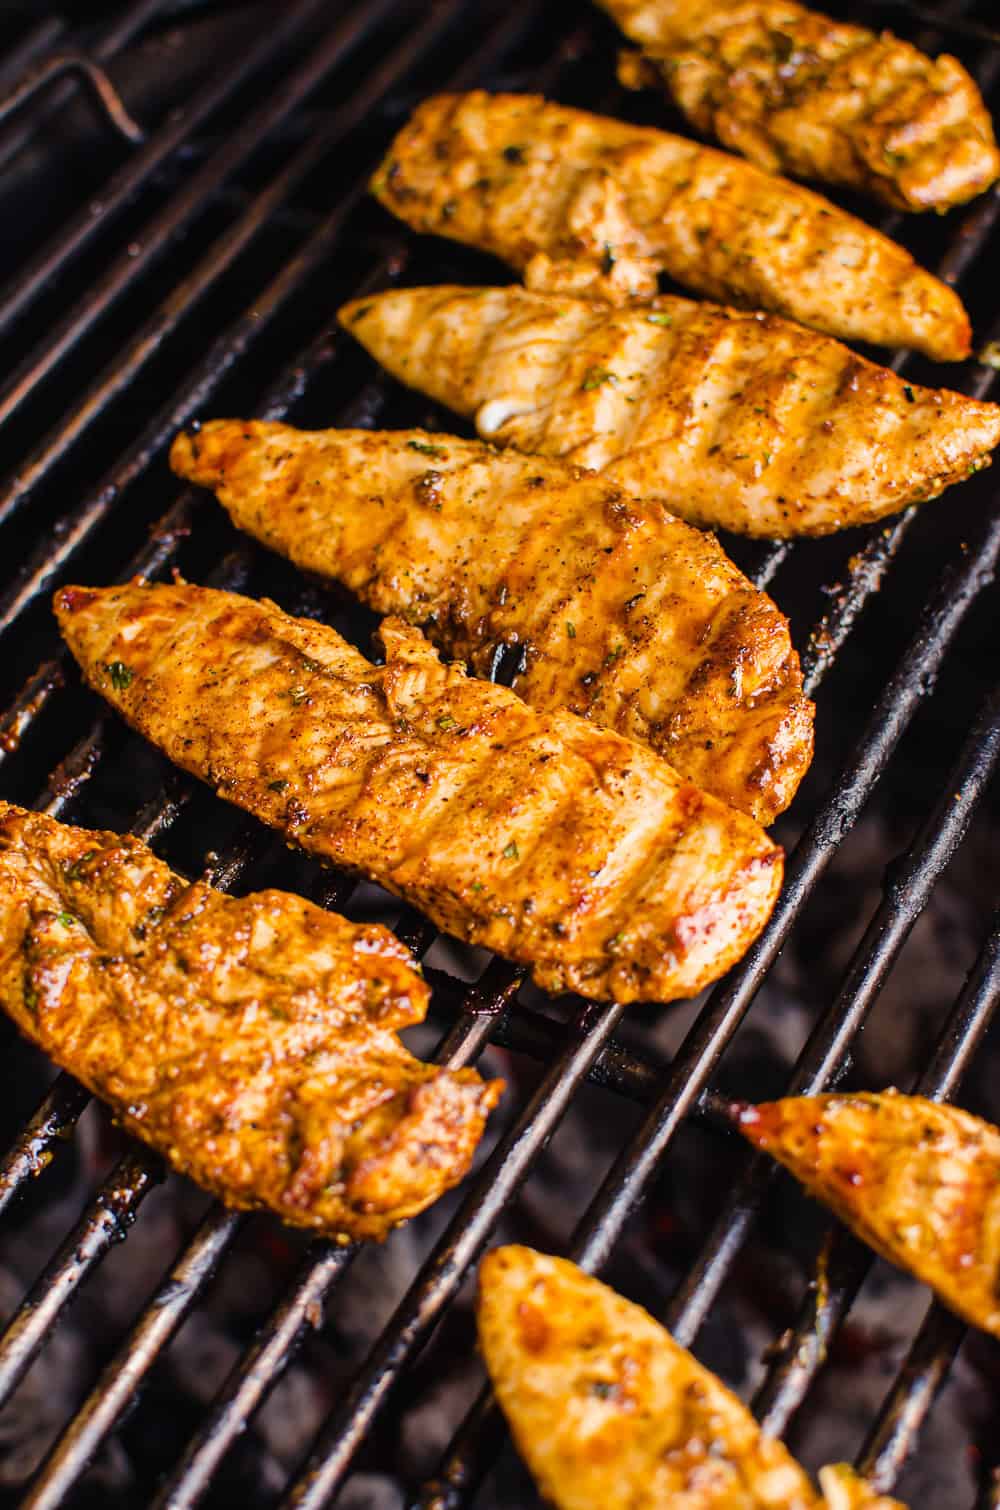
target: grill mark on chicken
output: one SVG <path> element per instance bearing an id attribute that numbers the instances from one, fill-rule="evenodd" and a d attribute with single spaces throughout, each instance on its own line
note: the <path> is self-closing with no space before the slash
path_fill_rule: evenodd
<path id="1" fill-rule="evenodd" d="M 917 265 L 906 249 L 811 191 L 729 155 L 670 134 L 579 111 L 531 95 L 472 93 L 437 95 L 421 103 L 397 136 L 372 181 L 372 190 L 385 206 L 412 227 L 481 248 L 514 266 L 533 290 L 599 296 L 618 302 L 655 295 L 660 270 L 711 299 L 774 312 L 843 339 L 912 347 L 940 360 L 957 361 L 969 355 L 971 334 L 968 317 L 955 291 Z"/>
<path id="2" fill-rule="evenodd" d="M 499 1080 L 485 1085 L 472 1069 L 450 1071 L 418 1062 L 400 1043 L 396 1030 L 423 1020 L 429 993 L 405 948 L 381 925 L 357 926 L 296 896 L 271 890 L 236 899 L 180 877 L 135 838 L 74 827 L 0 802 L 0 1001 L 25 1036 L 112 1106 L 118 1122 L 231 1207 L 268 1207 L 287 1222 L 336 1238 L 382 1238 L 398 1222 L 428 1206 L 463 1176 L 503 1087 Z"/>
<path id="3" fill-rule="evenodd" d="M 1000 1337 L 1000 1129 L 958 1108 L 889 1091 L 881 1094 L 829 1095 L 790 1098 L 757 1106 L 734 1106 L 737 1124 L 747 1140 L 785 1165 L 807 1189 L 889 1262 L 906 1269 L 934 1289 L 944 1303 L 972 1324 Z"/>
<path id="4" fill-rule="evenodd" d="M 237 525 L 305 569 L 338 579 L 376 610 L 424 623 L 436 644 L 487 675 L 498 645 L 519 645 L 522 659 L 512 688 L 540 711 L 563 707 L 651 746 L 694 783 L 766 824 L 788 805 L 812 755 L 812 706 L 803 694 L 800 668 L 783 615 L 730 562 L 714 539 L 681 523 L 660 507 L 629 498 L 613 485 L 546 459 L 527 459 L 455 437 L 424 432 L 300 431 L 276 422 L 211 421 L 174 441 L 170 462 L 181 477 L 213 488 Z"/>
<path id="5" fill-rule="evenodd" d="M 115 589 L 65 588 L 55 599 L 60 628 L 89 682 L 170 757 L 304 848 L 370 877 L 423 910 L 438 927 L 526 964 L 542 988 L 622 1001 L 673 999 L 694 994 L 737 960 L 765 923 L 781 884 L 781 853 L 754 822 L 686 783 L 655 753 L 563 711 L 541 716 L 507 689 L 466 677 L 460 666 L 444 667 L 420 633 L 394 618 L 381 626 L 387 665 L 375 668 L 331 629 L 236 595 L 191 586 L 133 584 Z M 672 849 L 659 846 L 672 826 L 683 837 Z M 107 671 L 116 661 L 129 666 L 128 683 Z"/>
<path id="6" fill-rule="evenodd" d="M 898 209 L 944 211 L 983 192 L 999 177 L 1000 167 L 991 118 L 974 81 L 957 59 L 944 53 L 935 60 L 896 36 L 837 21 L 787 0 L 599 0 L 629 38 L 641 46 L 643 53 L 623 55 L 618 75 L 629 88 L 658 82 L 695 125 L 770 173 L 782 171 L 858 188 Z"/>
<path id="7" fill-rule="evenodd" d="M 589 466 L 637 497 L 656 500 L 694 524 L 770 538 L 823 533 L 880 519 L 984 467 L 1000 437 L 1000 406 L 910 384 L 830 339 L 772 316 L 735 311 L 668 297 L 630 308 L 509 288 L 442 287 L 395 290 L 350 303 L 339 312 L 341 321 L 393 375 L 473 419 L 482 438 Z"/>

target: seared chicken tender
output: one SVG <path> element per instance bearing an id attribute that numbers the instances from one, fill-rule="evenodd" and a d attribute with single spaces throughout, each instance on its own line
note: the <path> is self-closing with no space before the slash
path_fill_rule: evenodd
<path id="1" fill-rule="evenodd" d="M 811 191 L 684 138 L 576 110 L 529 95 L 473 93 L 435 96 L 421 104 L 396 138 L 371 184 L 379 200 L 411 226 L 482 248 L 516 267 L 530 288 L 623 299 L 656 295 L 659 271 L 713 299 L 776 312 L 840 338 L 916 348 L 939 360 L 956 361 L 969 355 L 969 320 L 955 291 L 919 267 L 902 247 Z"/>
<path id="2" fill-rule="evenodd" d="M 303 432 L 275 422 L 213 421 L 175 439 L 170 462 L 181 477 L 213 488 L 236 524 L 304 569 L 340 580 L 374 609 L 425 624 L 436 645 L 486 676 L 503 646 L 521 647 L 513 689 L 542 712 L 563 707 L 654 748 L 689 780 L 766 824 L 787 806 L 811 759 L 813 707 L 802 691 L 801 671 L 784 616 L 730 562 L 713 537 L 694 530 L 655 504 L 640 503 L 593 475 L 442 434 L 348 430 Z"/>
<path id="3" fill-rule="evenodd" d="M 889 1091 L 882 1094 L 830 1095 L 790 1098 L 756 1106 L 736 1107 L 738 1125 L 748 1141 L 782 1163 L 869 1246 L 934 1289 L 942 1302 L 970 1323 L 1000 1337 L 1000 1129 L 956 1107 Z"/>
<path id="4" fill-rule="evenodd" d="M 692 996 L 740 957 L 770 914 L 781 879 L 781 853 L 756 824 L 685 782 L 653 752 L 567 713 L 538 714 L 508 689 L 466 677 L 460 666 L 444 667 L 420 632 L 393 618 L 381 626 L 387 664 L 376 668 L 334 631 L 316 622 L 289 617 L 272 604 L 187 585 L 133 585 L 106 589 L 66 588 L 56 596 L 61 630 L 90 683 L 172 759 L 306 849 L 366 875 L 423 910 L 440 928 L 528 965 L 540 987 L 626 1002 Z"/>
<path id="5" fill-rule="evenodd" d="M 406 950 L 384 927 L 355 925 L 291 894 L 271 890 L 236 899 L 176 875 L 136 838 L 64 825 L 48 817 L 0 802 L 0 1002 L 25 1036 L 111 1106 L 122 1125 L 231 1207 L 267 1207 L 287 1222 L 333 1237 L 383 1237 L 395 1223 L 427 1207 L 466 1172 L 503 1082 L 484 1084 L 474 1070 L 449 1071 L 416 1061 L 398 1039 L 397 1030 L 423 1019 L 429 993 Z"/>
<path id="6" fill-rule="evenodd" d="M 975 82 L 957 59 L 944 53 L 935 60 L 896 36 L 839 21 L 788 0 L 598 0 L 643 54 L 623 57 L 620 76 L 627 85 L 658 83 L 697 127 L 770 172 L 785 171 L 859 189 L 895 207 L 910 211 L 944 210 L 980 194 L 1000 176 L 1000 167 L 991 118 Z"/>
<path id="7" fill-rule="evenodd" d="M 339 319 L 392 374 L 473 420 L 482 438 L 592 468 L 634 496 L 659 502 L 694 524 L 772 538 L 825 533 L 884 517 L 984 467 L 1000 437 L 1000 407 L 954 393 L 912 386 L 832 340 L 772 316 L 740 312 L 669 297 L 627 308 L 520 289 L 445 286 L 390 291 L 345 305 Z"/>
<path id="8" fill-rule="evenodd" d="M 821 1469 L 822 1497 L 780 1442 L 763 1434 L 747 1408 L 645 1311 L 567 1261 L 513 1244 L 491 1251 L 480 1264 L 477 1319 L 480 1346 L 497 1396 L 520 1451 L 547 1499 L 561 1510 L 751 1510 L 904 1510 L 896 1501 L 877 1495 L 845 1465 Z"/>

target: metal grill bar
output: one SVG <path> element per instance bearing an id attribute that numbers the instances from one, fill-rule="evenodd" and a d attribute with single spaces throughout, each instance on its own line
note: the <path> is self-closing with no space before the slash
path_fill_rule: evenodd
<path id="1" fill-rule="evenodd" d="M 907 853 L 888 868 L 883 882 L 883 898 L 853 956 L 837 998 L 817 1024 L 802 1053 L 786 1092 L 790 1095 L 813 1095 L 839 1079 L 848 1067 L 850 1042 L 859 1030 L 915 922 L 926 905 L 938 877 L 953 856 L 1000 758 L 1000 689 L 989 697 L 938 800 Z M 701 1259 L 695 1263 L 671 1305 L 671 1317 L 689 1339 L 701 1328 L 776 1169 L 773 1160 L 758 1156 L 749 1158 L 745 1172 L 716 1223 Z"/>
<path id="2" fill-rule="evenodd" d="M 98 63 L 106 63 L 130 44 L 163 9 L 163 0 L 137 0 L 124 14 L 104 28 L 90 45 L 89 54 Z M 68 80 L 28 109 L 17 124 L 0 134 L 0 171 L 5 168 L 32 138 L 39 123 L 51 117 L 72 99 L 78 86 L 75 82 Z M 39 27 L 18 51 L 23 61 L 16 67 L 13 60 L 3 69 L 2 78 L 5 87 L 64 33 L 65 23 L 53 19 Z"/>
<path id="3" fill-rule="evenodd" d="M 836 1263 L 828 1265 L 828 1285 L 813 1288 L 778 1363 L 760 1389 L 754 1405 L 770 1430 L 783 1431 L 825 1358 L 819 1338 L 831 1338 L 874 1262 L 870 1251 L 835 1228 L 837 1247 Z M 861 1457 L 864 1464 L 879 1462 L 880 1483 L 891 1470 L 898 1472 L 932 1397 L 931 1380 L 942 1380 L 947 1367 L 943 1354 L 957 1350 L 958 1340 L 933 1307 L 911 1351 L 912 1371 L 906 1363 Z M 957 1090 L 971 1058 L 993 1020 L 1000 1001 L 1000 917 L 994 925 L 943 1030 L 929 1066 L 914 1089 L 933 1100 L 949 1100 Z M 930 1355 L 933 1345 L 942 1351 L 936 1363 Z M 810 1320 L 817 1330 L 810 1335 Z"/>
<path id="4" fill-rule="evenodd" d="M 141 277 L 165 256 L 192 218 L 204 208 L 215 192 L 270 134 L 375 27 L 396 0 L 375 0 L 374 4 L 337 25 L 235 137 L 231 137 L 183 186 L 89 292 L 86 301 L 49 334 L 44 344 L 19 367 L 0 398 L 0 425 L 8 423 L 64 358 Z M 145 323 L 72 413 L 0 489 L 0 525 L 20 509 L 82 434 L 134 380 L 182 318 L 188 316 L 268 222 L 279 205 L 291 196 L 311 169 L 335 146 L 380 88 L 378 78 L 362 95 L 334 114 L 323 131 L 310 139 L 203 259 L 193 273 L 179 284 L 155 315 Z M 419 34 L 406 39 L 388 61 L 384 72 L 391 81 L 442 27 L 456 7 L 436 4 Z"/>
<path id="5" fill-rule="evenodd" d="M 79 1431 L 75 1429 L 61 1442 L 44 1470 L 36 1492 L 57 1493 L 62 1474 L 69 1474 L 70 1480 L 95 1449 L 104 1433 L 112 1426 L 118 1413 L 106 1399 L 98 1403 L 99 1388 L 92 1400 L 93 1410 L 85 1407 L 84 1416 L 77 1419 L 86 1423 Z M 148 1329 L 141 1321 L 113 1369 L 117 1366 L 131 1379 L 145 1371 L 172 1334 L 173 1328 L 164 1329 L 162 1325 Z M 272 390 L 272 398 L 265 408 L 285 413 L 289 399 L 284 391 L 289 385 L 287 379 Z M 473 1035 L 480 1036 L 489 1025 L 489 1017 L 483 1017 L 478 1020 L 470 1019 L 466 1035 L 471 1043 Z M 510 41 L 515 28 L 508 24 L 496 39 L 502 46 Z M 196 1262 L 199 1256 L 193 1248 L 185 1257 L 189 1263 Z M 295 393 L 301 388 L 302 375 L 300 363 L 295 385 Z M 224 1243 L 236 1234 L 231 1231 L 226 1238 L 212 1240 Z M 150 1311 L 159 1309 L 159 1296 Z M 132 1354 L 140 1350 L 143 1356 L 137 1360 Z M 426 924 L 419 923 L 420 930 L 426 932 Z M 191 1291 L 190 1304 L 196 1296 Z"/>
<path id="6" fill-rule="evenodd" d="M 14 1198 L 30 1179 L 37 1177 L 52 1161 L 55 1149 L 69 1137 L 77 1121 L 89 1100 L 88 1093 L 66 1074 L 60 1074 L 35 1113 L 0 1164 L 0 1214 L 4 1213 Z"/>
<path id="7" fill-rule="evenodd" d="M 245 1218 L 240 1214 L 215 1206 L 157 1294 L 155 1303 L 144 1311 L 121 1354 L 112 1361 L 33 1482 L 22 1502 L 22 1510 L 52 1510 L 64 1502 L 64 1497 L 86 1467 L 96 1449 L 134 1395 L 141 1378 L 159 1351 L 165 1346 L 198 1299 Z"/>
<path id="8" fill-rule="evenodd" d="M 853 822 L 913 712 L 916 699 L 894 703 L 887 695 L 879 706 L 893 713 L 892 728 L 883 740 L 871 728 L 857 760 L 848 768 L 842 787 L 813 824 L 799 848 L 796 896 L 762 950 L 715 995 L 671 1069 L 665 1091 L 649 1121 L 656 1125 L 682 1077 L 685 1056 L 699 1068 L 700 1082 L 676 1116 L 711 1105 L 711 1093 L 705 1089 L 713 1067 L 750 1002 L 795 915 L 817 882 L 833 848 Z M 344 1474 L 355 1449 L 407 1357 L 419 1346 L 459 1284 L 463 1268 L 474 1258 L 491 1230 L 492 1220 L 484 1217 L 471 1237 L 454 1227 L 444 1236 L 432 1264 L 416 1282 L 394 1318 L 401 1332 L 391 1322 L 313 1458 L 309 1475 L 293 1492 L 292 1503 L 320 1504 Z M 253 1352 L 228 1382 L 203 1433 L 191 1446 L 173 1481 L 178 1497 L 167 1486 L 161 1504 L 196 1504 L 228 1446 L 266 1392 L 272 1371 L 284 1366 L 321 1298 L 327 1296 L 347 1261 L 328 1249 L 305 1267 L 277 1313 L 264 1327 Z M 32 1491 L 31 1504 L 55 1504 L 83 1470 L 89 1456 L 117 1420 L 121 1407 L 190 1309 L 228 1242 L 201 1235 L 182 1257 L 178 1269 L 187 1263 L 193 1282 L 188 1284 L 171 1325 L 160 1327 L 150 1305 L 102 1382 L 113 1395 L 108 1404 L 98 1389 L 56 1450 Z M 563 1049 L 576 1068 L 563 1096 L 565 1105 L 584 1074 L 647 1101 L 656 1080 L 656 1071 L 612 1043 L 613 1022 L 594 1025 L 586 1013 L 577 1026 L 584 1034 L 575 1049 L 582 1062 Z M 906 660 L 932 677 L 967 609 L 992 572 L 998 544 L 987 531 L 988 561 L 980 575 L 959 569 L 952 576 L 966 596 L 954 614 L 928 615 L 924 643 L 917 637 Z M 514 1009 L 507 1018 L 476 1019 L 474 1005 L 467 1000 L 450 1039 L 460 1041 L 478 1025 L 478 1033 L 540 1053 L 550 1052 L 561 1031 L 551 1022 Z M 851 576 L 846 597 L 853 607 L 833 629 L 833 640 L 817 639 L 816 658 L 809 674 L 816 685 L 902 540 L 902 531 L 889 554 L 879 557 L 879 536 L 873 535 L 869 550 L 877 566 L 873 572 L 866 557 Z M 0 726 L 0 734 L 15 739 L 28 728 L 58 690 L 59 660 L 40 667 Z M 511 1138 L 522 1165 L 509 1177 L 501 1167 L 511 1195 L 561 1113 L 532 1102 Z M 111 510 L 111 495 L 63 557 L 45 556 L 40 552 L 32 564 L 34 584 L 10 602 L 11 619 L 28 605 Z M 932 1337 L 918 1357 L 915 1342 L 913 1380 L 900 1397 L 907 1421 L 917 1421 L 917 1396 L 929 1404 L 928 1383 L 935 1368 L 944 1373 Z M 64 800 L 67 782 L 83 780 L 101 754 L 100 724 L 77 747 L 51 783 L 52 796 Z M 157 422 L 148 430 L 146 455 L 126 453 L 123 484 L 137 481 L 160 454 L 173 429 L 185 419 L 165 419 L 166 407 L 160 414 L 160 436 L 149 446 Z M 195 518 L 194 502 L 185 494 L 169 510 L 166 539 L 153 542 L 148 553 L 161 570 L 174 556 L 176 542 L 168 533 Z M 948 254 L 964 266 L 979 254 L 993 224 L 997 202 L 987 201 L 968 218 L 977 225 L 959 251 Z M 758 572 L 768 581 L 793 553 L 783 545 L 766 553 Z M 403 920 L 402 930 L 420 949 L 428 944 L 431 930 L 413 914 Z M 290 385 L 281 413 L 286 412 L 318 370 L 319 352 L 316 365 Z M 515 984 L 498 964 L 491 972 L 500 977 L 494 1005 L 502 1008 Z M 239 339 L 227 348 L 224 372 L 248 353 L 252 342 Z M 352 883 L 337 879 L 326 889 L 333 905 L 340 905 Z M 11 1168 L 29 1167 L 32 1147 L 18 1145 Z M 58 1107 L 49 1108 L 38 1123 L 39 1129 L 59 1126 Z M 366 1378 L 371 1386 L 357 1415 L 347 1416 Z M 206 379 L 205 397 L 214 392 L 222 373 L 214 379 L 207 366 L 198 370 Z M 892 948 L 865 977 L 873 991 L 874 971 L 887 969 Z M 631 1165 L 631 1196 L 638 1196 L 644 1183 Z M 606 1225 L 592 1240 L 608 1244 L 616 1234 Z M 234 859 L 234 878 L 250 856 L 250 849 Z M 189 292 L 177 299 L 181 315 L 189 308 Z M 0 1210 L 5 1197 L 4 1172 L 0 1170 Z M 473 1206 L 476 1191 L 470 1189 L 464 1210 Z M 856 778 L 863 784 L 846 792 L 846 783 Z M 669 1135 L 660 1142 L 659 1153 L 666 1151 Z M 642 1150 L 641 1134 L 630 1147 Z M 343 206 L 344 215 L 353 205 L 353 198 Z M 486 1170 L 475 1188 L 483 1188 Z M 926 892 L 932 875 L 925 872 Z M 558 1066 L 549 1074 L 558 1080 Z M 335 1450 L 325 1455 L 323 1444 Z"/>
<path id="9" fill-rule="evenodd" d="M 44 1269 L 0 1341 L 0 1407 L 6 1403 L 46 1339 L 55 1320 L 94 1267 L 123 1236 L 135 1218 L 141 1201 L 159 1178 L 157 1161 L 145 1153 L 124 1155 L 99 1192 L 93 1209 L 72 1229 L 48 1266 Z"/>
<path id="10" fill-rule="evenodd" d="M 238 57 L 233 66 L 222 71 L 187 107 L 158 130 L 103 190 L 96 214 L 91 204 L 76 214 L 53 242 L 39 253 L 7 288 L 0 292 L 0 336 L 5 335 L 73 258 L 85 249 L 113 220 L 156 171 L 192 133 L 258 72 L 273 62 L 276 55 L 296 41 L 322 7 L 322 0 L 300 0 L 291 8 L 284 7 L 272 33 L 265 34 L 257 45 Z"/>
<path id="11" fill-rule="evenodd" d="M 23 109 L 26 104 L 56 81 L 75 75 L 90 90 L 109 123 L 132 145 L 138 145 L 145 138 L 142 129 L 131 116 L 105 72 L 84 55 L 77 53 L 62 53 L 43 60 L 27 72 L 16 87 L 0 100 L 0 127 Z"/>
<path id="12" fill-rule="evenodd" d="M 790 1094 L 818 1088 L 837 1065 L 929 894 L 934 881 L 957 847 L 1000 754 L 1000 694 L 990 698 L 945 787 L 944 795 L 885 889 L 885 898 L 858 948 L 839 997 L 817 1027 L 805 1049 Z M 587 1270 L 600 1270 L 684 1115 L 694 1109 L 716 1063 L 782 943 L 781 900 L 773 919 L 749 958 L 713 996 L 674 1061 L 659 1101 L 612 1169 L 574 1235 L 570 1253 Z M 944 652 L 939 630 L 950 640 L 968 607 L 992 574 L 987 562 L 984 578 L 974 566 L 962 608 L 959 580 L 969 572 L 969 565 L 948 572 L 922 626 L 874 714 L 856 758 L 794 852 L 783 898 L 802 888 L 798 911 L 832 853 L 823 842 L 838 843 L 861 809 L 843 805 L 844 794 L 856 791 L 855 771 L 874 769 L 876 780 L 917 705 L 912 697 L 905 715 L 897 694 L 912 671 L 915 691 L 933 674 Z M 720 1216 L 703 1253 L 668 1306 L 666 1323 L 682 1345 L 691 1346 L 745 1237 L 774 1166 L 758 1156 Z M 421 1503 L 432 1510 L 459 1505 L 480 1480 L 486 1455 L 500 1440 L 488 1391 L 483 1393 L 459 1430 L 435 1479 L 426 1487 Z M 806 1355 L 817 1368 L 826 1354 L 830 1331 L 848 1307 L 863 1275 L 852 1289 L 833 1280 L 813 1293 L 785 1353 L 786 1368 L 804 1388 Z M 754 1403 L 771 1430 L 781 1432 L 791 1410 L 774 1417 L 771 1396 L 762 1393 Z M 995 558 L 1000 549 L 1000 523 L 988 530 Z M 900 718 L 887 747 L 882 742 L 893 714 Z M 753 953 L 766 962 L 758 975 Z M 958 609 L 957 619 L 948 626 L 949 609 Z M 834 1295 L 842 1302 L 834 1312 Z"/>

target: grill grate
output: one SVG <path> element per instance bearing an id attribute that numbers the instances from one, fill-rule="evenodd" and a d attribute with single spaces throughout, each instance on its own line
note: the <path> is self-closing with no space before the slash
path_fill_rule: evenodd
<path id="1" fill-rule="evenodd" d="M 162 0 L 122 7 L 104 30 L 81 34 L 57 20 L 27 29 L 0 66 L 3 87 L 71 48 L 105 67 L 148 134 L 133 148 L 107 134 L 94 149 L 103 174 L 0 292 L 2 371 L 0 451 L 0 530 L 9 547 L 0 581 L 0 626 L 9 664 L 1 671 L 0 756 L 5 794 L 85 822 L 113 821 L 169 848 L 198 813 L 209 815 L 215 883 L 233 888 L 274 857 L 275 844 L 157 764 L 149 781 L 135 742 L 81 692 L 47 617 L 46 594 L 70 575 L 102 581 L 186 567 L 196 581 L 271 593 L 364 638 L 366 618 L 305 586 L 228 531 L 211 503 L 188 492 L 168 495 L 164 453 L 176 429 L 199 413 L 247 412 L 324 424 L 427 419 L 428 407 L 392 388 L 338 332 L 331 313 L 342 300 L 397 279 L 482 278 L 483 260 L 390 230 L 364 197 L 365 176 L 412 102 L 431 89 L 485 84 L 550 90 L 572 102 L 633 114 L 647 108 L 610 88 L 610 28 L 582 4 L 377 1 L 330 10 L 316 0 L 248 10 L 254 37 L 152 119 L 130 95 L 122 56 L 145 36 L 155 73 L 189 33 Z M 644 1109 L 566 1245 L 586 1268 L 602 1269 L 688 1117 L 711 1112 L 720 1061 L 947 662 L 962 680 L 964 721 L 987 681 L 968 671 L 961 633 L 991 585 L 1000 549 L 1000 518 L 988 513 L 989 481 L 970 482 L 945 523 L 941 505 L 823 545 L 732 546 L 744 567 L 804 619 L 809 690 L 823 686 L 819 733 L 852 703 L 837 677 L 860 617 L 903 580 L 925 584 L 927 605 L 911 638 L 898 631 L 873 685 L 872 716 L 847 746 L 829 753 L 792 811 L 809 819 L 791 854 L 784 891 L 768 930 L 697 1014 L 668 1066 L 623 1040 L 623 1009 L 540 1009 L 521 999 L 519 973 L 495 960 L 473 987 L 429 965 L 437 1019 L 449 1024 L 437 1056 L 457 1066 L 494 1045 L 541 1061 L 547 1069 L 479 1171 L 322 1431 L 284 1503 L 316 1510 L 341 1486 L 395 1384 L 431 1334 L 586 1079 Z M 837 1083 L 881 989 L 987 791 L 1000 750 L 1000 694 L 991 690 L 915 838 L 886 875 L 882 896 L 831 1005 L 817 1019 L 792 1075 L 797 1091 Z M 25 1493 L 31 1510 L 64 1504 L 234 1245 L 247 1220 L 214 1206 L 145 1306 Z M 360 1252 L 314 1242 L 285 1294 L 227 1380 L 155 1502 L 164 1510 L 196 1505 L 209 1493 L 223 1460 Z M 8 1400 L 74 1296 L 127 1230 L 163 1173 L 153 1153 L 129 1147 L 56 1252 L 0 1337 L 0 1404 Z M 872 1263 L 868 1251 L 834 1229 L 816 1256 L 817 1280 L 769 1364 L 753 1405 L 770 1430 L 784 1432 L 807 1395 Z M 962 1326 L 932 1303 L 858 1459 L 885 1491 L 895 1484 L 963 1338 Z M 681 1341 L 692 1344 L 732 1272 L 776 1175 L 751 1156 L 664 1315 Z M 879 223 L 892 235 L 929 238 L 920 253 L 968 297 L 980 335 L 992 340 L 987 262 L 1000 202 L 995 194 L 930 229 L 888 214 Z M 924 1095 L 952 1097 L 991 1023 L 1000 991 L 1000 913 L 917 1081 Z M 63 1074 L 0 1166 L 0 1213 L 58 1153 L 89 1098 Z M 503 1438 L 486 1393 L 460 1426 L 437 1474 L 415 1496 L 427 1510 L 455 1510 L 471 1497 Z M 965 3 L 932 8 L 890 0 L 865 12 L 926 40 L 974 46 L 983 89 L 1000 78 L 1000 36 Z M 0 130 L 0 163 L 8 173 L 46 145 L 75 88 L 63 80 Z M 311 869 L 312 895 L 338 909 L 359 905 L 355 882 Z M 432 947 L 434 931 L 407 910 L 395 930 L 422 955 Z M 124 808 L 111 778 L 132 760 L 139 774 Z M 965 387 L 983 397 L 993 389 L 992 370 L 970 367 Z M 812 611 L 814 581 L 836 583 L 826 612 Z M 927 377 L 920 360 L 902 356 L 895 366 Z"/>

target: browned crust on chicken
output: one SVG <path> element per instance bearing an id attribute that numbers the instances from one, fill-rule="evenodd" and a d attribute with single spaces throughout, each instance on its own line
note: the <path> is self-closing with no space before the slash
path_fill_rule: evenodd
<path id="1" fill-rule="evenodd" d="M 793 1098 L 742 1109 L 737 1124 L 749 1141 L 781 1162 L 868 1245 L 933 1288 L 944 1303 L 974 1325 L 1000 1337 L 1000 1130 L 965 1111 L 918 1097 L 888 1092 L 881 1094 L 835 1095 Z"/>
<path id="2" fill-rule="evenodd" d="M 780 319 L 667 297 L 629 309 L 521 289 L 442 286 L 391 291 L 352 302 L 339 311 L 341 322 L 396 376 L 473 419 L 482 438 L 593 468 L 637 498 L 656 500 L 692 523 L 770 537 L 822 534 L 882 518 L 984 467 L 1000 436 L 1000 407 L 954 393 L 911 385 L 831 339 Z"/>
<path id="3" fill-rule="evenodd" d="M 695 1510 L 903 1510 L 842 1467 L 821 1471 L 828 1498 L 819 1497 L 807 1476 L 779 1441 L 764 1435 L 748 1409 L 643 1309 L 628 1301 L 567 1261 L 514 1245 L 493 1249 L 479 1265 L 478 1340 L 497 1396 L 521 1452 L 546 1498 L 562 1510 L 662 1510 L 669 1505 Z"/>
<path id="4" fill-rule="evenodd" d="M 509 690 L 467 677 L 460 666 L 444 667 L 420 632 L 392 618 L 381 626 L 388 664 L 377 669 L 331 629 L 236 595 L 183 585 L 133 585 L 106 589 L 66 588 L 56 596 L 60 626 L 90 683 L 169 756 L 305 848 L 367 875 L 422 909 L 441 929 L 527 964 L 541 987 L 621 1001 L 666 1000 L 695 994 L 741 956 L 770 914 L 781 880 L 781 853 L 756 824 L 685 782 L 653 752 L 563 711 L 541 716 Z M 108 671 L 121 662 L 128 676 Z"/>
<path id="5" fill-rule="evenodd" d="M 439 433 L 348 430 L 303 432 L 277 422 L 212 421 L 174 441 L 170 463 L 181 477 L 213 488 L 236 524 L 304 569 L 338 579 L 376 610 L 423 624 L 435 643 L 485 676 L 502 646 L 520 648 L 513 689 L 542 712 L 563 707 L 656 749 L 686 778 L 766 825 L 788 805 L 812 757 L 813 705 L 803 696 L 801 671 L 783 614 L 732 565 L 713 537 L 694 530 L 655 504 L 642 504 L 592 475 Z"/>
<path id="6" fill-rule="evenodd" d="M 643 56 L 622 59 L 621 78 L 629 85 L 658 81 L 696 126 L 770 172 L 783 171 L 858 188 L 895 207 L 913 211 L 944 210 L 980 194 L 1000 176 L 1000 167 L 991 118 L 973 79 L 957 59 L 944 53 L 935 60 L 895 35 L 838 21 L 788 0 L 599 0 L 630 39 L 643 45 Z"/>
<path id="7" fill-rule="evenodd" d="M 598 295 L 615 300 L 655 295 L 659 271 L 715 300 L 772 311 L 837 337 L 919 349 L 940 360 L 957 361 L 969 355 L 971 334 L 968 317 L 955 291 L 919 267 L 904 248 L 810 190 L 684 138 L 579 111 L 531 95 L 438 95 L 422 103 L 396 138 L 372 182 L 372 190 L 388 208 L 419 231 L 441 234 L 492 253 L 519 269 L 531 289 Z"/>
<path id="8" fill-rule="evenodd" d="M 26 1037 L 112 1107 L 119 1122 L 230 1207 L 267 1207 L 287 1222 L 334 1237 L 383 1237 L 399 1221 L 425 1208 L 464 1176 L 503 1082 L 484 1084 L 474 1070 L 449 1071 L 419 1062 L 401 1045 L 396 1030 L 423 1019 L 428 995 L 407 950 L 382 926 L 357 926 L 291 894 L 270 890 L 235 899 L 178 876 L 137 839 L 70 826 L 0 802 L 0 1001 Z"/>

